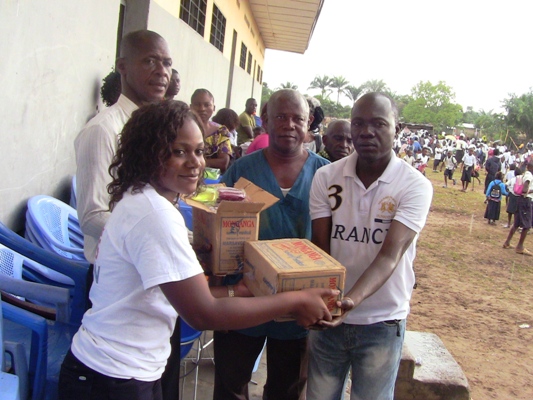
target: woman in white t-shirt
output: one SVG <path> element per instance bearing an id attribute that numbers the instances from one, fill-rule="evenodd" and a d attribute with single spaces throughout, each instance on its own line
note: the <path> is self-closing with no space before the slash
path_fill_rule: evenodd
<path id="1" fill-rule="evenodd" d="M 250 291 L 242 284 L 232 287 L 208 287 L 203 271 L 189 242 L 184 221 L 176 206 L 179 194 L 190 194 L 196 191 L 204 172 L 204 142 L 199 122 L 186 104 L 178 101 L 169 101 L 156 105 L 147 105 L 134 112 L 121 134 L 118 149 L 110 170 L 115 178 L 109 186 L 111 214 L 99 243 L 94 269 L 94 280 L 90 293 L 92 308 L 87 311 L 62 366 L 59 381 L 59 399 L 77 399 L 158 400 L 162 398 L 160 379 L 170 352 L 170 340 L 178 314 L 196 329 L 239 329 L 258 325 L 284 315 L 293 315 L 301 326 L 309 326 L 332 318 L 322 298 L 338 295 L 338 291 L 327 289 L 312 289 L 254 298 L 227 298 L 235 296 L 251 296 Z"/>

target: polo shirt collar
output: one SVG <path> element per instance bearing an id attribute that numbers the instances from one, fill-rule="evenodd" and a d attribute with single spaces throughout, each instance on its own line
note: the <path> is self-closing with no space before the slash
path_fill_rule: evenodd
<path id="1" fill-rule="evenodd" d="M 397 157 L 395 152 L 391 149 L 391 160 L 382 174 L 376 181 L 382 181 L 386 183 L 392 182 L 395 178 L 395 166 L 402 161 Z M 343 169 L 343 174 L 344 176 L 356 178 L 356 167 L 358 156 L 357 152 L 355 150 L 349 157 L 348 155 L 345 165 Z"/>

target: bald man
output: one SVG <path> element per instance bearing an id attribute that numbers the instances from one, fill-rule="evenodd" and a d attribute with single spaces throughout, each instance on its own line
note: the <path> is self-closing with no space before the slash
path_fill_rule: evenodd
<path id="1" fill-rule="evenodd" d="M 342 316 L 322 325 L 331 329 L 310 332 L 309 340 L 309 371 L 307 400 L 337 399 L 342 397 L 348 371 L 352 371 L 351 399 L 370 399 L 393 400 L 394 386 L 400 360 L 406 321 L 414 282 L 413 264 L 417 238 L 425 223 L 431 202 L 433 189 L 429 181 L 397 157 L 393 150 L 394 140 L 401 128 L 398 118 L 398 109 L 391 97 L 378 93 L 368 93 L 357 100 L 352 108 L 351 129 L 355 150 L 353 154 L 318 170 L 313 179 L 310 195 L 310 213 L 312 221 L 312 241 L 346 267 L 345 295 L 341 306 L 345 311 Z"/>
<path id="2" fill-rule="evenodd" d="M 308 103 L 300 93 L 294 90 L 285 89 L 273 93 L 268 102 L 264 124 L 269 135 L 269 146 L 239 159 L 224 174 L 221 181 L 231 187 L 242 176 L 277 197 L 279 201 L 261 213 L 259 228 L 259 240 L 288 238 L 311 238 L 311 222 L 309 212 L 309 192 L 312 179 L 316 171 L 330 162 L 305 149 L 303 143 L 311 122 Z M 266 339 L 268 372 L 263 398 L 279 400 L 299 400 L 305 386 L 307 365 L 306 348 L 308 331 L 292 322 L 271 322 L 245 330 L 214 333 L 215 376 L 213 400 L 238 400 L 249 399 L 248 386 L 255 361 L 262 350 Z M 241 279 L 242 275 L 226 277 L 226 283 L 232 284 Z"/>
<path id="3" fill-rule="evenodd" d="M 324 148 L 319 153 L 319 155 L 333 162 L 343 158 L 353 153 L 354 149 L 353 143 L 350 130 L 350 123 L 345 120 L 336 120 L 329 123 L 326 132 L 323 137 L 322 140 L 324 144 Z"/>
<path id="4" fill-rule="evenodd" d="M 127 34 L 121 42 L 120 57 L 117 61 L 117 69 L 121 76 L 121 95 L 116 103 L 99 113 L 86 124 L 75 140 L 77 192 L 77 209 L 81 227 L 84 237 L 84 252 L 87 259 L 92 265 L 95 261 L 97 245 L 105 224 L 110 214 L 108 210 L 109 197 L 107 187 L 111 180 L 108 169 L 115 154 L 118 135 L 134 110 L 142 105 L 162 101 L 170 82 L 172 61 L 166 41 L 157 33 L 145 29 Z"/>

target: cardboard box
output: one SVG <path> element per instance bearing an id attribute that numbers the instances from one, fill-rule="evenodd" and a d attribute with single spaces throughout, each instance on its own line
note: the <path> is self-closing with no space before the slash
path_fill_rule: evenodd
<path id="1" fill-rule="evenodd" d="M 244 246 L 244 280 L 246 285 L 255 296 L 266 295 L 309 288 L 325 288 L 340 289 L 341 293 L 338 298 L 332 298 L 327 301 L 328 308 L 333 316 L 341 316 L 341 311 L 336 305 L 336 300 L 341 299 L 344 288 L 346 269 L 335 259 L 306 239 L 279 239 L 281 240 L 247 241 Z M 279 320 L 287 320 L 290 318 L 283 318 Z"/>
<path id="2" fill-rule="evenodd" d="M 208 268 L 216 275 L 236 274 L 242 272 L 244 255 L 244 242 L 248 240 L 257 240 L 260 220 L 260 212 L 276 203 L 279 199 L 244 178 L 240 178 L 233 187 L 245 190 L 247 197 L 252 201 L 243 202 L 222 201 L 216 210 L 202 203 L 186 198 L 186 203 L 193 207 L 193 245 L 212 245 L 212 250 L 207 260 Z"/>

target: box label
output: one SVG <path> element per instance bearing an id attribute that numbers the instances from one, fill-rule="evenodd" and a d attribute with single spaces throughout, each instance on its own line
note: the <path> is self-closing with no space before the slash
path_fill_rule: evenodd
<path id="1" fill-rule="evenodd" d="M 222 216 L 219 222 L 220 243 L 218 256 L 219 260 L 220 271 L 236 273 L 242 270 L 242 266 L 244 249 L 244 242 L 248 240 L 252 240 L 256 238 L 258 220 L 257 216 L 245 217 L 240 217 L 230 216 L 226 217 Z"/>
<path id="2" fill-rule="evenodd" d="M 267 258 L 280 270 L 290 270 L 299 267 L 322 266 L 329 265 L 330 261 L 324 257 L 318 252 L 309 246 L 303 241 L 293 240 L 295 241 L 278 241 L 280 242 L 273 241 L 269 243 L 257 243 L 256 245 L 263 254 Z"/>

